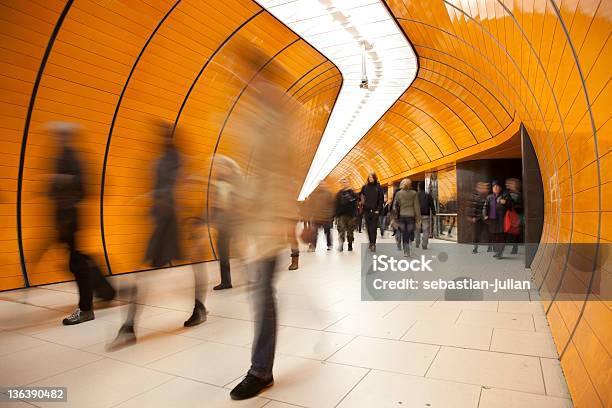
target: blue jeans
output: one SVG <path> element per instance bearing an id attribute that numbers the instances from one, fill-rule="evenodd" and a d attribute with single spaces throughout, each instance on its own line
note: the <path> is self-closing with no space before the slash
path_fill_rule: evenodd
<path id="1" fill-rule="evenodd" d="M 402 247 L 405 251 L 409 247 L 410 241 L 414 240 L 415 222 L 415 217 L 399 217 L 399 227 L 401 234 Z"/>
<path id="2" fill-rule="evenodd" d="M 256 319 L 255 336 L 252 349 L 251 366 L 249 373 L 257 377 L 269 380 L 272 376 L 277 335 L 277 313 L 274 283 L 276 271 L 276 257 L 272 257 L 255 262 L 258 273 L 258 280 L 255 287 L 255 305 Z"/>

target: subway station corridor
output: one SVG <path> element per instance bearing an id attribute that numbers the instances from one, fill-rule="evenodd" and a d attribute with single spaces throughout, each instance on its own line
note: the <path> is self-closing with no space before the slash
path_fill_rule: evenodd
<path id="1" fill-rule="evenodd" d="M 319 251 L 303 255 L 304 268 L 279 273 L 277 292 L 280 313 L 276 384 L 257 399 L 240 406 L 264 407 L 374 407 L 378 406 L 441 407 L 531 407 L 556 408 L 572 406 L 541 302 L 537 298 L 531 301 L 397 302 L 360 302 L 360 253 Z M 112 354 L 104 351 L 105 342 L 117 332 L 126 307 L 120 300 L 97 312 L 95 321 L 73 327 L 57 327 L 57 322 L 77 302 L 76 284 L 65 283 L 2 294 L 1 316 L 4 322 L 14 315 L 24 316 L 19 323 L 2 327 L 1 383 L 41 385 L 64 384 L 72 391 L 69 407 L 228 407 L 227 392 L 243 375 L 252 343 L 253 319 L 245 275 L 233 290 L 208 293 L 209 321 L 195 328 L 184 328 L 182 324 L 192 309 L 193 278 L 190 266 L 152 272 L 147 278 L 148 293 L 138 326 L 139 342 L 134 346 Z M 473 256 L 467 253 L 458 269 L 477 261 L 486 269 L 496 260 L 484 253 Z M 506 268 L 521 269 L 520 254 L 502 261 Z M 428 251 L 448 250 L 443 241 L 433 241 Z M 208 272 L 213 280 L 219 272 L 211 263 Z M 129 279 L 130 275 L 114 277 L 113 282 Z M 358 240 L 365 243 L 364 234 L 359 234 Z"/>
<path id="2" fill-rule="evenodd" d="M 612 408 L 612 0 L 0 0 L 0 407 L 297 407 L 448 408 Z"/>

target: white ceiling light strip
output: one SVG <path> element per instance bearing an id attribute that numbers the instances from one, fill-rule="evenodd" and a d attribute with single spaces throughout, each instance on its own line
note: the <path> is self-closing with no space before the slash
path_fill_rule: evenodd
<path id="1" fill-rule="evenodd" d="M 336 65 L 343 75 L 343 85 L 299 196 L 300 200 L 308 196 L 377 121 L 406 90 L 415 78 L 417 70 L 417 59 L 410 45 L 382 2 L 378 0 L 258 0 L 262 6 L 316 48 Z M 365 53 L 365 72 L 368 85 L 364 86 L 362 67 Z"/>

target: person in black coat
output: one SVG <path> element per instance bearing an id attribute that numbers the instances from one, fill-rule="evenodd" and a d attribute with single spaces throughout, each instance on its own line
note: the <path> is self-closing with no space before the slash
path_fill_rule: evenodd
<path id="1" fill-rule="evenodd" d="M 79 251 L 76 239 L 78 230 L 78 207 L 85 197 L 85 190 L 82 170 L 78 154 L 71 144 L 77 129 L 75 124 L 64 122 L 54 122 L 47 125 L 54 133 L 61 150 L 57 158 L 49 195 L 55 203 L 55 223 L 59 242 L 66 245 L 69 251 L 69 268 L 75 277 L 79 293 L 79 304 L 77 309 L 62 321 L 64 325 L 76 325 L 94 319 L 93 304 L 94 291 L 101 297 L 108 300 L 115 298 L 115 291 L 102 274 L 91 257 Z"/>
<path id="2" fill-rule="evenodd" d="M 367 182 L 362 188 L 360 195 L 363 206 L 363 213 L 365 218 L 367 231 L 369 240 L 369 248 L 373 253 L 376 249 L 376 244 L 378 220 L 384 204 L 384 192 L 378 181 L 376 174 L 373 172 L 369 174 Z"/>

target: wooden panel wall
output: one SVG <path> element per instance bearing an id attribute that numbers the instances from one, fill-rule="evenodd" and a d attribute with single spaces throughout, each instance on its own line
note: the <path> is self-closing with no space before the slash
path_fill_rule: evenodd
<path id="1" fill-rule="evenodd" d="M 278 85 L 301 101 L 305 109 L 299 126 L 304 143 L 296 147 L 301 153 L 300 172 L 305 177 L 343 80 L 335 65 L 251 0 L 189 0 L 79 1 L 1 0 L 2 72 L 0 76 L 2 99 L 0 146 L 3 160 L 0 181 L 0 290 L 22 287 L 26 282 L 35 285 L 72 279 L 67 269 L 66 250 L 55 243 L 54 207 L 47 194 L 57 148 L 45 125 L 49 121 L 75 121 L 81 128 L 75 144 L 84 168 L 87 197 L 80 210 L 79 246 L 114 274 L 146 269 L 142 259 L 152 225 L 149 215 L 153 163 L 161 152 L 161 141 L 154 128 L 159 119 L 176 125 L 175 141 L 184 158 L 184 174 L 204 179 L 204 190 L 181 184 L 177 195 L 182 216 L 200 215 L 204 210 L 208 176 L 214 173 L 213 153 L 230 155 L 246 168 L 247 160 L 236 140 L 249 126 L 245 112 L 257 105 L 257 98 L 249 87 L 250 78 L 270 68 Z M 213 248 L 203 250 L 204 259 L 214 259 Z M 256 61 L 250 67 L 243 67 L 244 55 Z"/>
<path id="2" fill-rule="evenodd" d="M 551 0 L 531 0 L 519 2 L 507 0 L 468 1 L 464 0 L 386 0 L 387 4 L 416 50 L 420 67 L 416 81 L 330 175 L 332 182 L 346 176 L 356 185 L 362 184 L 368 171 L 376 170 L 384 181 L 394 180 L 440 163 L 460 159 L 473 150 L 483 150 L 499 144 L 515 133 L 522 121 L 533 142 L 538 158 L 544 184 L 545 220 L 542 242 L 533 265 L 551 327 L 575 404 L 579 407 L 612 406 L 612 309 L 609 292 L 612 281 L 609 252 L 612 235 L 612 144 L 612 87 L 610 80 L 611 41 L 610 1 L 586 0 L 578 2 Z"/>

